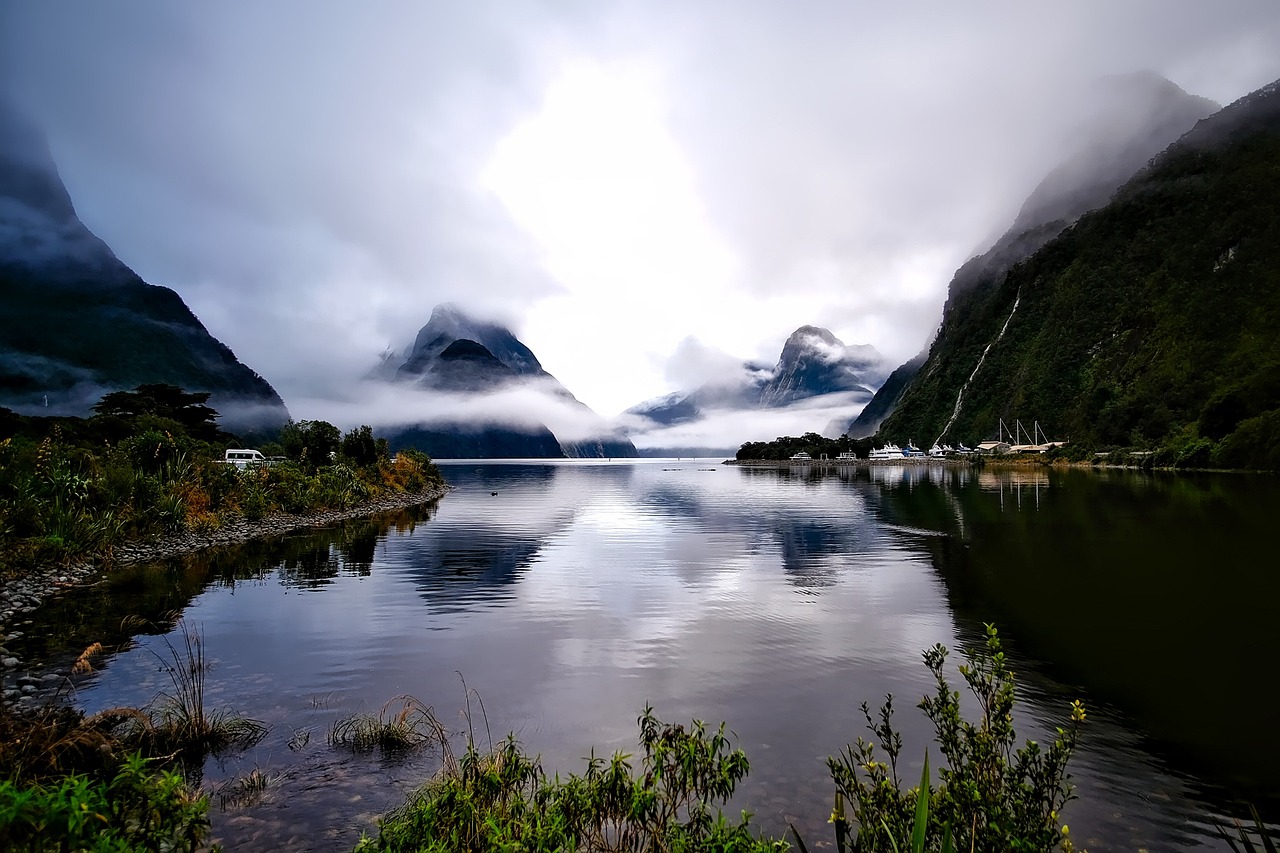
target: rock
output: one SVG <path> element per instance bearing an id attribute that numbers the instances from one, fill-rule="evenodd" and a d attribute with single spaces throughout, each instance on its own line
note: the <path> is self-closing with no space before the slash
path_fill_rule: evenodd
<path id="1" fill-rule="evenodd" d="M 17 668 L 20 664 L 19 658 L 10 656 L 0 660 L 0 665 L 7 669 Z"/>

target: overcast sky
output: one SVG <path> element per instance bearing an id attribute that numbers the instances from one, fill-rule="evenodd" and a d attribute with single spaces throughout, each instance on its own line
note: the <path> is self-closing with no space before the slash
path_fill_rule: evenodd
<path id="1" fill-rule="evenodd" d="M 748 359 L 773 362 L 787 336 L 803 323 L 828 327 L 846 343 L 871 343 L 896 362 L 919 352 L 936 326 L 953 269 L 1007 228 L 1025 195 L 1072 149 L 1068 131 L 1084 107 L 1074 94 L 1103 75 L 1153 69 L 1191 92 L 1225 104 L 1280 76 L 1280 4 L 1274 0 L 870 3 L 848 2 L 475 2 L 44 2 L 13 0 L 0 11 L 0 58 L 10 93 L 42 123 L 81 218 L 145 279 L 177 290 L 214 335 L 278 389 L 296 418 L 329 418 L 385 348 L 406 346 L 440 301 L 506 322 L 569 389 L 603 416 L 704 379 L 720 366 Z"/>

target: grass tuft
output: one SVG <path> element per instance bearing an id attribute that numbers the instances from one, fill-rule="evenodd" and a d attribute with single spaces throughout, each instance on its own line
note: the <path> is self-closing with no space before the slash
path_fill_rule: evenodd
<path id="1" fill-rule="evenodd" d="M 449 757 L 448 732 L 434 714 L 433 709 L 412 696 L 402 695 L 387 701 L 377 715 L 357 714 L 335 721 L 327 735 L 330 745 L 345 747 L 357 751 L 368 751 L 378 749 L 386 753 L 403 752 L 431 743 L 437 743 Z"/>
<path id="2" fill-rule="evenodd" d="M 267 773 L 256 767 L 248 773 L 230 780 L 219 787 L 216 791 L 220 807 L 223 811 L 233 808 L 243 808 L 257 804 L 269 789 L 275 786 L 284 778 L 281 773 Z"/>
<path id="3" fill-rule="evenodd" d="M 170 676 L 172 691 L 161 693 L 151 709 L 152 726 L 146 734 L 151 740 L 150 745 L 155 752 L 196 753 L 218 752 L 231 748 L 245 748 L 254 744 L 264 736 L 267 730 L 265 724 L 253 719 L 240 717 L 225 709 L 207 709 L 205 703 L 205 677 L 211 666 L 205 658 L 203 634 L 183 623 L 181 628 L 182 644 L 176 648 L 166 637 L 164 641 L 168 656 L 152 651 Z"/>

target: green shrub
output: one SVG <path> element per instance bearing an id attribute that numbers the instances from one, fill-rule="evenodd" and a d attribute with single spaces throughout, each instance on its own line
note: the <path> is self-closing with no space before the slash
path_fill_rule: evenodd
<path id="1" fill-rule="evenodd" d="M 924 661 L 934 675 L 937 690 L 918 704 L 935 727 L 937 741 L 946 760 L 937 789 L 931 788 L 926 775 L 919 789 L 904 789 L 897 770 L 903 739 L 892 727 L 892 696 L 888 697 L 876 721 L 864 702 L 862 712 L 888 762 L 878 759 L 877 744 L 861 739 L 827 762 L 836 788 L 837 842 L 841 850 L 872 851 L 904 850 L 915 847 L 911 839 L 923 829 L 922 849 L 940 850 L 949 836 L 959 850 L 1044 852 L 1055 849 L 1072 850 L 1067 826 L 1060 822 L 1060 811 L 1074 795 L 1065 769 L 1086 711 L 1078 701 L 1072 703 L 1067 727 L 1058 729 L 1047 749 L 1032 740 L 1015 749 L 1013 674 L 1008 668 L 996 629 L 988 624 L 985 647 L 965 652 L 966 662 L 957 668 L 977 703 L 978 722 L 967 721 L 960 709 L 960 692 L 952 690 L 944 674 L 947 652 L 940 644 L 924 653 Z M 844 845 L 852 826 L 844 818 L 843 802 L 851 802 L 858 833 L 851 848 Z"/>
<path id="2" fill-rule="evenodd" d="M 191 851 L 200 849 L 209 828 L 207 799 L 192 795 L 180 774 L 172 772 L 152 773 L 146 760 L 135 754 L 126 759 L 111 781 L 96 781 L 85 775 L 73 774 L 45 784 L 26 784 L 0 779 L 0 848 L 45 851 Z"/>
<path id="3" fill-rule="evenodd" d="M 383 820 L 377 838 L 363 838 L 356 850 L 381 851 L 595 850 L 604 851 L 779 851 L 787 849 L 785 842 L 762 839 L 751 833 L 747 813 L 738 823 L 726 820 L 716 804 L 725 804 L 750 767 L 744 752 L 731 746 L 723 724 L 713 731 L 697 720 L 689 728 L 662 723 L 647 706 L 639 720 L 643 753 L 638 773 L 632 771 L 631 756 L 619 753 L 608 760 L 591 756 L 584 774 L 548 780 L 537 758 L 526 755 L 512 734 L 494 751 L 481 755 L 471 742 L 460 761 L 447 765 L 440 777 L 420 790 L 405 807 Z"/>

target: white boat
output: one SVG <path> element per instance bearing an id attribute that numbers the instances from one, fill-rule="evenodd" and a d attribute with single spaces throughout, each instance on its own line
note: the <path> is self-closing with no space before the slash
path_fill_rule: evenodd
<path id="1" fill-rule="evenodd" d="M 903 458 L 904 454 L 902 449 L 891 443 L 879 448 L 873 448 L 870 453 L 870 459 L 875 460 L 899 460 Z"/>
<path id="2" fill-rule="evenodd" d="M 909 440 L 907 445 L 902 450 L 903 457 L 921 457 L 925 456 L 925 452 L 921 450 L 917 447 Z"/>
<path id="3" fill-rule="evenodd" d="M 812 457 L 806 452 L 802 451 L 790 457 L 790 461 L 811 461 Z"/>

